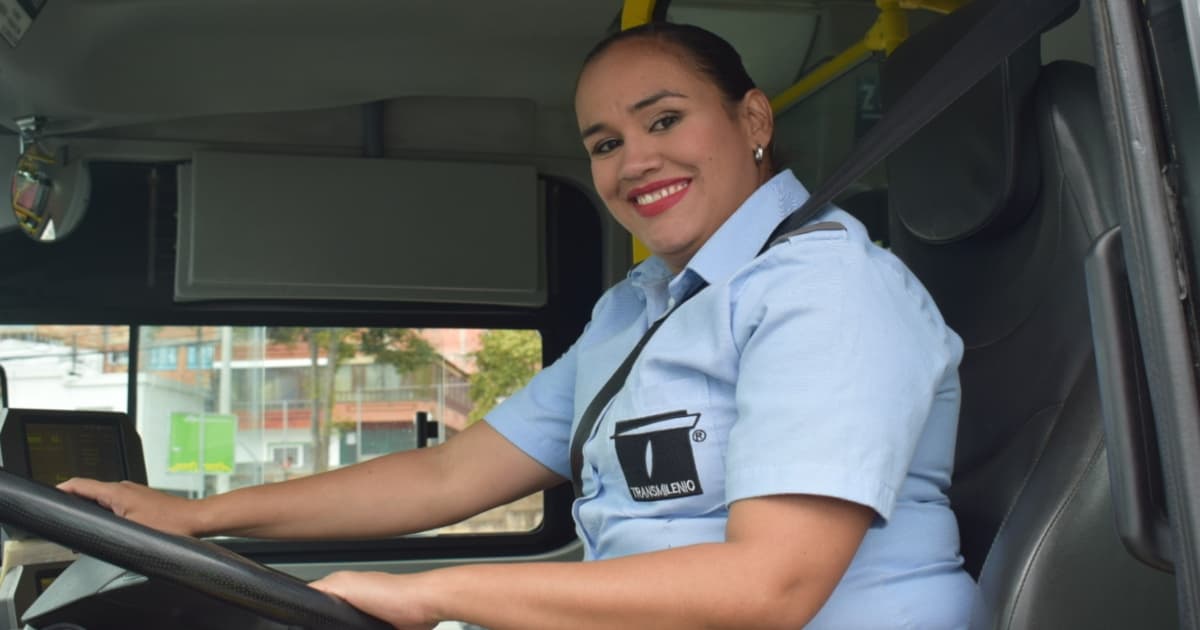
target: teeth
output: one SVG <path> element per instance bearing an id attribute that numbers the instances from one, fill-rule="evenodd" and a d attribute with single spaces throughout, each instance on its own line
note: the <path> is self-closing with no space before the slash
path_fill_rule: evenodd
<path id="1" fill-rule="evenodd" d="M 674 184 L 669 186 L 646 194 L 636 196 L 636 203 L 639 205 L 646 205 L 652 203 L 679 192 L 687 188 L 690 183 L 685 181 Z"/>

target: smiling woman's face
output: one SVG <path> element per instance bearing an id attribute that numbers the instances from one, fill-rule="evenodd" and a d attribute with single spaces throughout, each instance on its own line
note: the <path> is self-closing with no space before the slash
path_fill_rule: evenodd
<path id="1" fill-rule="evenodd" d="M 578 84 L 575 106 L 584 145 L 589 154 L 594 185 L 615 219 L 676 271 L 681 270 L 705 242 L 764 180 L 769 172 L 752 158 L 756 145 L 768 146 L 770 138 L 770 110 L 764 95 L 756 89 L 738 103 L 728 103 L 716 85 L 670 45 L 641 39 L 617 43 L 586 66 Z"/>

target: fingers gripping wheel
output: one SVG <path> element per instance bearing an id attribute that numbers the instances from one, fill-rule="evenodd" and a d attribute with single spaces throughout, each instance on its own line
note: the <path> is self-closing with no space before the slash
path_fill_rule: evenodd
<path id="1" fill-rule="evenodd" d="M 384 630 L 392 627 L 354 608 L 341 600 L 311 588 L 299 579 L 257 563 L 217 545 L 196 539 L 165 534 L 118 517 L 92 503 L 0 470 L 0 522 L 12 525 L 85 554 L 151 578 L 164 580 L 255 613 L 266 619 L 303 628 L 345 628 L 355 630 Z"/>

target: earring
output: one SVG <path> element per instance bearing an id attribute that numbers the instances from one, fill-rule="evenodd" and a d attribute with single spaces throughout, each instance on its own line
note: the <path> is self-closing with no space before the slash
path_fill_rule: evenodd
<path id="1" fill-rule="evenodd" d="M 764 149 L 762 145 L 757 145 L 753 152 L 753 159 L 756 164 L 762 164 L 764 157 Z"/>

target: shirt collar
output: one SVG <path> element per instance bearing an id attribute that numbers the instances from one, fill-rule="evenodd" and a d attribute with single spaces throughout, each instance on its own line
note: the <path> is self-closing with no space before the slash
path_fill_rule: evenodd
<path id="1" fill-rule="evenodd" d="M 726 280 L 738 269 L 757 255 L 770 235 L 785 217 L 802 205 L 809 195 L 807 190 L 795 177 L 789 169 L 778 174 L 761 186 L 744 202 L 704 244 L 688 263 L 687 267 L 710 284 Z"/>
<path id="2" fill-rule="evenodd" d="M 682 273 L 673 278 L 670 269 L 658 256 L 652 256 L 633 268 L 629 273 L 630 283 L 644 291 L 668 282 L 670 295 L 678 299 L 699 282 L 715 283 L 725 280 L 744 264 L 756 256 L 772 232 L 785 217 L 802 205 L 809 195 L 805 187 L 798 181 L 790 170 L 784 170 L 762 185 L 736 210 L 694 255 Z"/>

